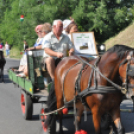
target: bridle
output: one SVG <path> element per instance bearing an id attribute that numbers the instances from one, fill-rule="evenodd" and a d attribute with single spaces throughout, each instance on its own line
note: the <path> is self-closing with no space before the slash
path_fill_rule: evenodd
<path id="1" fill-rule="evenodd" d="M 134 84 L 129 84 L 128 82 L 129 80 L 128 79 L 129 75 L 130 77 L 134 77 L 134 66 L 133 66 L 130 64 L 132 60 L 133 62 L 134 60 L 133 56 L 132 58 L 133 54 L 133 52 L 132 50 L 129 54 L 130 57 L 131 55 L 131 59 L 127 60 L 126 58 L 119 66 L 123 65 L 127 63 L 126 72 L 126 77 L 121 77 L 121 79 L 125 78 L 125 82 L 123 83 L 122 84 L 123 87 L 128 91 L 129 88 L 134 88 Z"/>

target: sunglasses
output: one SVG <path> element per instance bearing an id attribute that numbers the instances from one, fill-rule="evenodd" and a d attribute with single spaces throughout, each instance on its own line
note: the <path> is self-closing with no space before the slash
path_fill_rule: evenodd
<path id="1" fill-rule="evenodd" d="M 42 33 L 44 31 L 37 31 L 39 32 L 35 32 L 38 33 Z"/>

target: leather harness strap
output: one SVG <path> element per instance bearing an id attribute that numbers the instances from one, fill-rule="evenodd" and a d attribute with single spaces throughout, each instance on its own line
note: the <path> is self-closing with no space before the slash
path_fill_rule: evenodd
<path id="1" fill-rule="evenodd" d="M 80 57 L 78 55 L 78 57 L 80 60 L 81 61 L 77 63 L 70 67 L 68 71 L 66 73 L 64 77 L 63 84 L 63 92 L 64 100 L 64 104 L 67 106 L 71 104 L 72 104 L 72 101 L 73 103 L 75 98 L 77 101 L 78 99 L 82 101 L 83 103 L 83 98 L 88 95 L 93 94 L 106 93 L 121 92 L 126 95 L 127 89 L 120 86 L 113 82 L 102 74 L 98 69 L 97 67 L 96 67 L 100 60 L 100 57 L 97 59 L 94 65 L 90 64 L 84 60 Z M 75 95 L 77 90 L 78 94 L 76 97 L 74 94 L 74 99 L 72 100 L 68 102 L 66 102 L 64 94 L 64 81 L 67 74 L 72 68 L 78 64 L 82 63 L 83 64 L 80 71 L 79 70 L 78 76 L 76 80 L 75 89 Z M 84 90 L 81 93 L 80 90 L 80 82 L 82 74 L 82 72 L 84 68 L 87 64 L 92 69 L 90 75 L 88 83 L 88 87 Z M 100 86 L 100 85 L 98 86 L 97 82 L 96 73 L 97 73 L 105 79 L 110 83 L 111 83 L 112 86 L 111 87 L 109 86 Z M 91 83 L 93 75 L 94 72 L 94 85 L 95 86 L 91 87 Z M 122 63 L 126 63 L 126 59 L 125 61 Z"/>
<path id="2" fill-rule="evenodd" d="M 64 93 L 64 84 L 65 78 L 70 70 L 77 65 L 81 63 L 81 61 L 78 62 L 69 68 L 65 74 L 63 80 L 63 95 L 64 101 L 66 104 L 66 101 Z"/>
<path id="3" fill-rule="evenodd" d="M 78 93 L 81 92 L 80 83 L 81 77 L 84 69 L 86 65 L 87 64 L 82 64 L 82 66 L 78 74 L 75 84 L 75 89 Z"/>

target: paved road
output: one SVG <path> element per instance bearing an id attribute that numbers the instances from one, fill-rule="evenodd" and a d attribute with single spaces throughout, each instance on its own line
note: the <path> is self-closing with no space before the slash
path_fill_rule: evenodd
<path id="1" fill-rule="evenodd" d="M 39 113 L 41 106 L 41 104 L 34 104 L 34 108 L 33 119 L 30 121 L 25 121 L 22 116 L 21 112 L 20 103 L 20 89 L 16 87 L 9 81 L 7 73 L 7 69 L 11 66 L 17 66 L 19 65 L 19 61 L 17 60 L 7 59 L 7 63 L 5 67 L 5 79 L 6 83 L 1 83 L 0 81 L 0 134 L 41 134 L 41 124 L 39 120 Z M 134 113 L 122 112 L 121 113 L 122 122 L 125 128 L 126 132 L 126 134 L 134 134 Z M 74 134 L 74 132 L 73 117 L 72 116 L 64 118 L 63 122 L 64 130 L 64 134 Z M 81 127 L 87 131 L 91 134 L 94 134 L 94 129 L 91 116 L 92 115 L 88 116 L 88 122 L 86 122 L 82 121 Z M 128 100 L 125 100 L 121 105 L 121 109 L 132 109 L 132 102 Z M 108 134 L 109 132 L 109 130 L 105 131 L 106 130 L 103 130 L 104 134 Z M 58 122 L 57 124 L 57 130 L 58 128 Z"/>

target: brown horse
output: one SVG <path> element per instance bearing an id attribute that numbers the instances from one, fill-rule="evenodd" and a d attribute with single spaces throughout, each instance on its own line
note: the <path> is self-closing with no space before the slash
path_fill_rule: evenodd
<path id="1" fill-rule="evenodd" d="M 120 114 L 120 104 L 123 98 L 124 93 L 130 99 L 134 94 L 134 62 L 133 53 L 134 49 L 126 46 L 120 45 L 116 45 L 110 49 L 99 59 L 95 59 L 89 62 L 86 62 L 80 58 L 76 56 L 69 57 L 62 60 L 58 65 L 55 72 L 54 89 L 51 90 L 48 102 L 48 110 L 51 111 L 55 110 L 67 105 L 68 103 L 73 106 L 74 101 L 75 102 L 77 110 L 75 125 L 76 131 L 80 131 L 80 124 L 81 116 L 84 110 L 85 106 L 92 112 L 93 120 L 94 125 L 96 134 L 101 134 L 100 121 L 101 123 L 101 116 L 106 113 L 110 114 L 113 120 L 117 130 L 117 134 L 125 134 L 124 129 L 121 123 Z M 62 125 L 62 110 L 59 110 L 58 112 L 60 124 L 60 134 L 64 133 L 63 132 Z M 46 121 L 46 123 L 48 126 L 50 122 L 53 115 L 49 115 Z M 126 59 L 128 55 L 132 58 L 129 60 Z M 83 105 L 84 101 L 85 105 Z"/>

